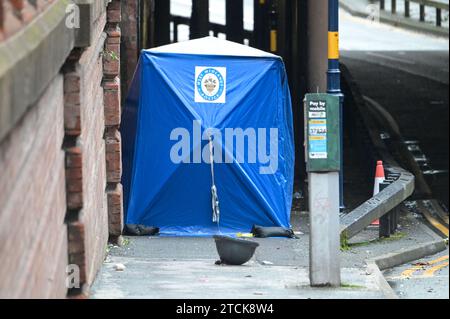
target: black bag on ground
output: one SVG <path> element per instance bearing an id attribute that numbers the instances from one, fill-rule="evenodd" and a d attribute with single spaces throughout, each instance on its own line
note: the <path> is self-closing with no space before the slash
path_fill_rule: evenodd
<path id="1" fill-rule="evenodd" d="M 125 227 L 125 234 L 131 236 L 155 236 L 159 234 L 160 230 L 159 228 L 155 227 L 151 227 L 143 225 L 127 224 Z"/>
<path id="2" fill-rule="evenodd" d="M 295 235 L 294 230 L 281 227 L 265 227 L 254 225 L 251 231 L 255 238 L 262 238 L 279 237 L 283 237 L 296 239 L 299 238 Z"/>

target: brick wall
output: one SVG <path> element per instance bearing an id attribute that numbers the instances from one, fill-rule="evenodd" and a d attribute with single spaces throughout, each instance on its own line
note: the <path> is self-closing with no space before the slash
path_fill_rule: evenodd
<path id="1" fill-rule="evenodd" d="M 20 95 L 0 104 L 0 116 L 7 115 L 20 104 L 24 111 L 12 125 L 0 120 L 0 222 L 0 297 L 56 298 L 86 296 L 105 257 L 108 239 L 119 243 L 123 225 L 121 173 L 120 102 L 120 29 L 121 9 L 120 0 L 106 1 L 83 1 L 83 8 L 91 18 L 89 26 L 81 31 L 67 29 L 45 35 L 39 41 L 54 44 L 36 46 L 35 51 L 22 53 L 34 62 L 28 69 L 32 76 L 47 80 L 42 93 L 38 90 L 23 100 Z M 23 30 L 48 23 L 39 12 L 52 12 L 52 26 L 60 28 L 60 24 L 55 22 L 55 15 L 60 14 L 59 20 L 64 21 L 65 17 L 61 14 L 70 0 L 36 1 L 0 0 L 0 57 L 7 56 L 5 67 L 0 66 L 0 92 L 10 93 L 4 89 L 21 90 L 20 84 L 26 82 L 26 75 L 15 72 L 18 66 L 11 48 L 16 48 L 20 37 L 11 37 Z M 65 284 L 67 264 L 80 266 L 81 288 L 68 290 Z M 68 52 L 57 59 L 48 59 L 54 53 Z"/>
<path id="2" fill-rule="evenodd" d="M 95 23 L 93 41 L 87 49 L 73 51 L 64 67 L 65 77 L 65 120 L 67 171 L 67 203 L 69 210 L 69 263 L 80 265 L 84 293 L 88 287 L 102 262 L 105 253 L 104 249 L 108 238 L 108 225 L 106 195 L 106 173 L 105 142 L 103 138 L 105 127 L 102 80 L 103 76 L 103 57 L 106 35 L 103 31 L 106 23 L 106 14 L 102 14 Z M 77 289 L 75 293 L 81 292 Z"/>
<path id="3" fill-rule="evenodd" d="M 45 297 L 56 296 L 60 297 L 65 295 L 65 273 L 67 262 L 67 228 L 64 223 L 66 208 L 64 153 L 61 148 L 64 135 L 63 118 L 63 75 L 57 75 L 42 97 L 30 110 L 8 136 L 0 145 L 0 167 L 1 171 L 0 186 L 0 253 L 2 265 L 0 269 L 0 298 L 11 297 Z"/>
<path id="4" fill-rule="evenodd" d="M 137 64 L 139 56 L 138 22 L 139 2 L 138 0 L 130 0 L 128 1 L 122 1 L 122 19 L 121 26 L 123 34 L 122 39 L 122 89 L 125 96 L 133 78 L 135 68 Z"/>
<path id="5" fill-rule="evenodd" d="M 122 18 L 121 1 L 114 1 L 109 5 L 108 16 L 107 37 L 105 49 L 108 55 L 104 60 L 104 86 L 105 120 L 106 129 L 105 133 L 106 149 L 107 193 L 110 241 L 118 243 L 124 226 L 123 197 L 123 192 L 121 183 L 122 171 L 122 151 L 121 136 L 119 131 L 121 119 L 121 78 L 121 40 L 122 34 L 120 24 Z"/>

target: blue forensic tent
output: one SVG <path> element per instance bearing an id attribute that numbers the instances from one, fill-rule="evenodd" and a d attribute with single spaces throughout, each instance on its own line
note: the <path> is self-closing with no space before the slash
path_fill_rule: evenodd
<path id="1" fill-rule="evenodd" d="M 253 225 L 289 227 L 294 175 L 294 144 L 292 110 L 287 78 L 283 62 L 280 57 L 242 45 L 212 37 L 208 37 L 143 51 L 135 74 L 124 110 L 122 127 L 124 172 L 123 177 L 126 217 L 125 223 L 160 227 L 162 235 L 189 236 L 208 236 L 218 233 L 219 227 L 222 234 L 233 234 L 250 231 Z M 212 179 L 209 135 L 214 145 L 214 172 L 221 212 L 219 225 L 213 222 L 212 197 L 211 193 Z"/>

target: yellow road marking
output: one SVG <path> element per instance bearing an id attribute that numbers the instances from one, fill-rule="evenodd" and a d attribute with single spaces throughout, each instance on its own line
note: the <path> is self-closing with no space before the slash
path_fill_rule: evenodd
<path id="1" fill-rule="evenodd" d="M 445 262 L 441 264 L 435 266 L 430 269 L 426 270 L 424 274 L 424 277 L 433 277 L 434 275 L 437 271 L 446 267 L 449 265 L 449 262 Z"/>
<path id="2" fill-rule="evenodd" d="M 407 278 L 412 277 L 414 273 L 420 270 L 425 270 L 425 267 L 428 266 L 434 265 L 438 263 L 449 259 L 449 256 L 444 256 L 435 260 L 427 262 L 423 265 L 417 265 L 411 268 L 404 271 L 401 276 L 403 278 Z M 446 266 L 448 266 L 448 261 L 446 265 L 433 271 L 431 274 L 431 277 L 437 270 L 438 270 L 445 267 Z M 437 266 L 430 269 L 430 270 L 434 268 L 439 267 Z M 426 274 L 428 270 L 424 273 Z M 430 277 L 430 276 L 426 276 L 429 277 Z"/>
<path id="3" fill-rule="evenodd" d="M 447 237 L 449 237 L 449 228 L 445 226 L 441 223 L 435 218 L 425 210 L 424 209 L 423 214 L 426 218 L 432 225 L 432 226 L 436 228 Z"/>
<path id="4" fill-rule="evenodd" d="M 415 266 L 411 268 L 406 270 L 403 272 L 402 273 L 401 277 L 403 278 L 407 278 L 412 277 L 415 272 L 423 268 L 423 266 Z"/>
<path id="5" fill-rule="evenodd" d="M 435 260 L 428 262 L 429 265 L 433 265 L 438 263 L 449 259 L 449 256 L 444 256 L 442 257 L 441 257 Z"/>

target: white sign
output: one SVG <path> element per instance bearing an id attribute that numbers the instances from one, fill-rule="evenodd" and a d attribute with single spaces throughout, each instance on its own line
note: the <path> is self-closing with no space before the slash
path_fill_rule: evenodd
<path id="1" fill-rule="evenodd" d="M 211 103 L 222 104 L 226 103 L 227 79 L 227 71 L 225 67 L 195 67 L 195 102 L 200 103 Z"/>

